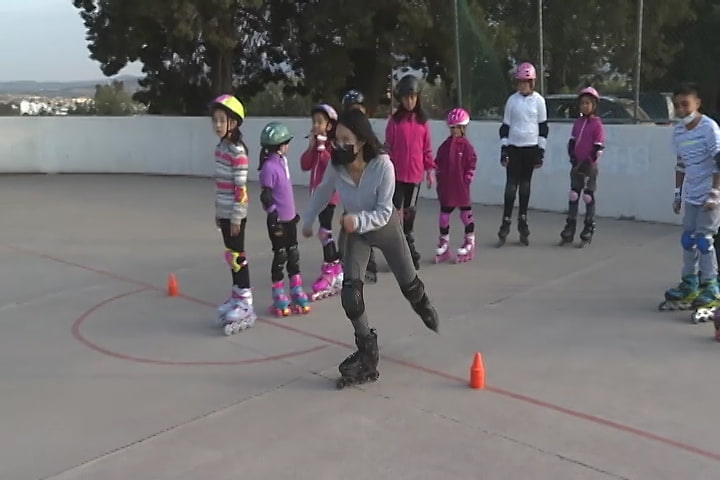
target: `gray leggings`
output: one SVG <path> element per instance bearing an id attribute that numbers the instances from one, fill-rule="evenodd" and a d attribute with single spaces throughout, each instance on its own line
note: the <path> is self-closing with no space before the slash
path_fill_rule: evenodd
<path id="1" fill-rule="evenodd" d="M 388 223 L 380 229 L 363 234 L 351 233 L 344 236 L 342 249 L 343 253 L 344 275 L 343 290 L 343 306 L 348 317 L 352 321 L 356 334 L 363 336 L 367 335 L 369 331 L 367 316 L 365 312 L 362 288 L 366 270 L 372 246 L 380 249 L 386 260 L 401 289 L 406 288 L 412 284 L 417 276 L 408 245 L 403 234 L 402 226 L 398 212 L 394 210 Z"/>

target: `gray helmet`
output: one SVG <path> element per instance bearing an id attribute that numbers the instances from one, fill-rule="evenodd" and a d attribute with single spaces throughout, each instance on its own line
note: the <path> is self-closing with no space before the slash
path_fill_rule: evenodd
<path id="1" fill-rule="evenodd" d="M 401 98 L 408 95 L 415 94 L 419 95 L 422 89 L 422 85 L 420 79 L 416 76 L 412 74 L 407 74 L 400 79 L 397 83 L 395 89 L 395 93 L 396 97 Z"/>
<path id="2" fill-rule="evenodd" d="M 274 121 L 267 124 L 263 129 L 261 133 L 260 140 L 261 146 L 265 147 L 272 146 L 278 146 L 286 143 L 292 140 L 293 136 L 287 126 L 282 123 L 277 121 Z"/>

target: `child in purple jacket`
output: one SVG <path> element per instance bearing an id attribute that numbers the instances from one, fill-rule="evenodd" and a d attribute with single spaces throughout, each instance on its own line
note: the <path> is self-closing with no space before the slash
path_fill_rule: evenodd
<path id="1" fill-rule="evenodd" d="M 299 220 L 295 207 L 293 187 L 286 154 L 293 136 L 287 127 L 279 122 L 269 122 L 261 132 L 261 145 L 259 181 L 262 189 L 260 197 L 263 208 L 267 214 L 267 228 L 274 255 L 272 260 L 271 275 L 273 304 L 270 310 L 278 316 L 288 316 L 292 311 L 305 314 L 310 311 L 310 301 L 303 289 L 303 281 L 300 271 L 297 232 L 297 224 Z M 285 293 L 284 272 L 286 268 L 290 283 L 290 300 Z"/>
<path id="2" fill-rule="evenodd" d="M 439 147 L 436 158 L 436 168 L 437 190 L 440 207 L 439 225 L 440 233 L 439 243 L 436 249 L 436 264 L 450 259 L 449 240 L 450 214 L 458 207 L 460 211 L 460 217 L 465 229 L 465 237 L 463 245 L 457 250 L 457 261 L 462 263 L 473 259 L 475 247 L 474 224 L 471 203 L 470 187 L 475 173 L 477 158 L 476 153 L 472 145 L 466 137 L 465 132 L 470 120 L 468 112 L 461 108 L 454 108 L 447 117 L 447 124 L 450 130 L 450 135 Z"/>
<path id="3" fill-rule="evenodd" d="M 568 215 L 565 226 L 561 234 L 561 245 L 573 242 L 576 228 L 579 200 L 581 196 L 586 206 L 584 227 L 580 235 L 581 247 L 591 242 L 595 228 L 594 216 L 596 207 L 595 194 L 597 183 L 598 168 L 597 163 L 604 149 L 605 135 L 602 120 L 596 114 L 600 97 L 599 93 L 592 87 L 587 87 L 580 91 L 578 98 L 581 116 L 575 121 L 568 144 L 568 152 L 572 168 L 570 172 L 570 186 Z"/>

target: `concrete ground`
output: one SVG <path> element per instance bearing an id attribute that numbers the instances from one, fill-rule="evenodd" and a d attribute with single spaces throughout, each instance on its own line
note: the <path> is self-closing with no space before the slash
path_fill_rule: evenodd
<path id="1" fill-rule="evenodd" d="M 214 227 L 212 182 L 205 179 L 90 175 L 86 176 L 2 176 L 0 184 L 0 479 L 359 479 L 720 479 L 720 384 L 713 373 L 720 351 L 709 325 L 690 325 L 688 312 L 657 312 L 663 291 L 678 281 L 681 254 L 678 227 L 599 219 L 595 242 L 584 250 L 555 246 L 565 219 L 561 214 L 530 212 L 531 246 L 518 246 L 515 224 L 509 245 L 493 249 L 501 213 L 495 206 L 475 209 L 479 250 L 472 264 L 432 265 L 438 205 L 421 200 L 416 238 L 424 257 L 420 273 L 442 318 L 440 335 L 428 331 L 413 313 L 388 272 L 365 291 L 367 309 L 381 345 L 380 379 L 375 383 L 339 391 L 334 387 L 338 363 L 351 353 L 352 331 L 336 297 L 315 304 L 312 314 L 279 319 L 267 317 L 270 252 L 256 185 L 251 187 L 252 205 L 247 241 L 256 305 L 264 317 L 252 330 L 227 338 L 214 325 L 214 307 L 225 299 L 230 283 L 219 234 Z M 321 253 L 317 239 L 301 239 L 301 261 L 308 287 L 317 276 Z M 483 391 L 467 388 L 469 370 L 475 351 L 483 354 L 489 386 Z M 176 273 L 183 297 L 168 297 L 165 289 L 169 273 Z M 461 224 L 453 217 L 453 248 L 461 242 Z M 302 212 L 308 191 L 299 187 L 297 197 Z"/>

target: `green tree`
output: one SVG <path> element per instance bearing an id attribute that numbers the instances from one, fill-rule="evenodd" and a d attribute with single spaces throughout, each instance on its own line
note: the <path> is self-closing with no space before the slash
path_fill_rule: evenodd
<path id="1" fill-rule="evenodd" d="M 109 76 L 117 73 L 129 63 L 138 60 L 143 63 L 143 72 L 146 76 L 140 83 L 141 89 L 134 98 L 149 106 L 149 113 L 204 114 L 209 97 L 231 90 L 243 97 L 248 97 L 261 90 L 266 82 L 279 76 L 264 64 L 275 57 L 278 49 L 263 39 L 262 33 L 267 26 L 268 12 L 273 3 L 260 0 L 73 0 L 74 6 L 80 10 L 86 27 L 91 57 L 100 62 L 103 73 Z M 252 71 L 252 75 L 236 76 L 238 70 Z"/>
<path id="2" fill-rule="evenodd" d="M 569 2 L 565 0 L 544 0 L 543 6 L 545 56 L 548 69 L 548 92 L 554 92 L 576 88 L 585 81 L 603 72 L 616 70 L 622 73 L 631 74 L 635 64 L 637 5 L 635 0 L 586 0 L 582 2 Z M 693 15 L 693 8 L 686 2 L 678 2 L 674 0 L 657 0 L 646 8 L 644 18 L 642 76 L 649 80 L 665 75 L 672 60 L 682 46 L 682 38 L 668 36 L 668 32 Z M 504 0 L 491 2 L 488 7 L 490 22 L 500 24 L 507 34 L 507 55 L 520 61 L 529 60 L 536 64 L 539 57 L 537 10 L 537 0 Z"/>
<path id="3" fill-rule="evenodd" d="M 97 115 L 115 116 L 128 115 L 132 113 L 133 109 L 131 96 L 124 88 L 123 82 L 113 80 L 112 84 L 106 85 L 96 85 L 94 99 L 94 110 Z"/>

